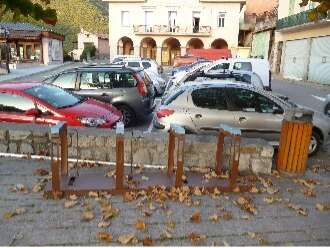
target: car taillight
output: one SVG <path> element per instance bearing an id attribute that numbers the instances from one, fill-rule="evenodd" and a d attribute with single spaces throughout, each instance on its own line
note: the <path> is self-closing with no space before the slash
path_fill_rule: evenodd
<path id="1" fill-rule="evenodd" d="M 147 88 L 142 78 L 138 75 L 136 75 L 138 82 L 137 87 L 139 94 L 143 97 L 147 95 Z"/>
<path id="2" fill-rule="evenodd" d="M 174 110 L 170 109 L 162 109 L 156 113 L 157 117 L 160 118 L 166 117 L 172 115 L 174 112 Z"/>

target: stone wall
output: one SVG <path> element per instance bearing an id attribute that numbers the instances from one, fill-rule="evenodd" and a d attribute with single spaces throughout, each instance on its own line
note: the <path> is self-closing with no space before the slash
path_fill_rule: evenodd
<path id="1" fill-rule="evenodd" d="M 7 153 L 25 154 L 36 155 L 45 155 L 49 156 L 51 147 L 48 127 L 29 125 L 0 125 L 0 153 Z M 68 139 L 69 149 L 69 157 L 75 159 L 78 152 L 79 159 L 111 162 L 115 162 L 115 151 L 116 139 L 114 131 L 95 129 L 69 129 Z M 164 133 L 144 133 L 137 131 L 133 133 L 125 132 L 125 163 L 131 163 L 131 154 L 133 158 L 133 164 L 158 165 L 167 165 L 167 153 L 168 135 Z M 272 160 L 274 152 L 273 147 L 269 146 L 266 142 L 260 139 L 242 139 L 240 163 L 240 171 L 269 174 L 271 172 Z M 185 155 L 184 160 L 186 167 L 214 167 L 215 162 L 216 144 L 216 135 L 186 135 L 185 142 Z M 224 164 L 227 165 L 228 161 L 227 154 L 224 158 Z M 225 154 L 229 153 L 228 143 L 225 148 Z M 78 143 L 77 140 L 77 132 L 78 134 Z"/>

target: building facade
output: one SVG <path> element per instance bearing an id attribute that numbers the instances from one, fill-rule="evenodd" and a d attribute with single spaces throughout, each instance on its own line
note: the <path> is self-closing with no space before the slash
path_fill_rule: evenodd
<path id="1" fill-rule="evenodd" d="M 109 31 L 110 55 L 111 59 L 115 54 L 130 54 L 153 59 L 164 65 L 172 65 L 175 57 L 181 55 L 185 55 L 190 48 L 211 48 L 220 49 L 227 48 L 231 49 L 234 54 L 238 46 L 239 24 L 240 11 L 246 0 L 183 0 L 179 1 L 171 0 L 103 0 L 109 3 Z"/>
<path id="2" fill-rule="evenodd" d="M 71 54 L 74 60 L 80 60 L 80 57 L 83 52 L 84 48 L 87 46 L 91 46 L 91 45 L 95 46 L 96 50 L 96 57 L 99 59 L 109 59 L 110 55 L 109 38 L 110 37 L 106 34 L 95 34 L 82 29 L 81 29 L 80 33 L 77 34 L 77 49 L 73 50 L 70 54 Z"/>
<path id="3" fill-rule="evenodd" d="M 6 38 L 0 36 L 0 57 L 2 62 L 6 60 L 6 43 L 8 43 L 10 48 L 10 63 L 24 63 L 33 62 L 37 63 L 46 64 L 63 63 L 63 46 L 64 36 L 37 26 L 27 23 L 0 23 L 0 27 L 9 31 L 9 36 Z"/>
<path id="4" fill-rule="evenodd" d="M 323 17 L 316 21 L 311 21 L 308 17 L 308 12 L 316 6 L 313 2 L 308 6 L 301 8 L 298 0 L 279 0 L 278 18 L 275 36 L 275 59 L 273 65 L 273 70 L 281 74 L 284 78 L 314 82 L 330 85 L 330 15 L 328 11 L 328 17 Z"/>

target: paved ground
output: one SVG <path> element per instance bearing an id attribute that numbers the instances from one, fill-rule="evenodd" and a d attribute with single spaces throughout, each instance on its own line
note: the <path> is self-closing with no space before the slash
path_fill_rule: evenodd
<path id="1" fill-rule="evenodd" d="M 330 185 L 329 181 L 330 171 L 330 164 L 318 167 L 314 165 L 313 170 L 309 170 L 300 182 L 294 182 L 294 178 L 272 176 L 263 186 L 258 182 L 256 188 L 261 191 L 269 190 L 263 193 L 239 193 L 203 196 L 190 195 L 182 197 L 183 201 L 169 199 L 162 201 L 157 197 L 141 197 L 136 200 L 124 202 L 122 197 L 110 197 L 108 202 L 112 204 L 112 210 L 119 209 L 119 214 L 111 219 L 108 227 L 99 228 L 98 224 L 101 220 L 100 200 L 93 198 L 78 198 L 75 206 L 71 208 L 64 208 L 65 200 L 44 200 L 40 192 L 34 193 L 30 191 L 36 183 L 45 177 L 33 175 L 37 168 L 49 169 L 49 163 L 45 161 L 12 160 L 1 158 L 0 165 L 0 246 L 14 245 L 19 246 L 41 245 L 45 246 L 58 245 L 106 245 L 96 238 L 97 232 L 109 232 L 112 236 L 112 241 L 108 244 L 115 245 L 124 243 L 128 240 L 141 246 L 143 241 L 148 235 L 155 245 L 267 245 L 298 245 L 303 246 L 330 245 Z M 240 202 L 245 200 L 241 196 L 249 197 L 252 201 L 257 212 L 255 215 L 241 209 L 234 201 Z M 88 209 L 95 215 L 90 221 L 82 221 L 81 217 Z M 16 184 L 23 184 L 27 192 L 13 192 L 12 188 L 16 186 L 23 187 Z M 254 210 L 250 204 L 245 204 L 245 207 Z M 102 206 L 109 209 L 108 204 Z M 14 211 L 18 213 L 12 217 Z M 320 204 L 317 210 L 316 203 Z M 126 237 L 121 235 L 133 235 Z"/>

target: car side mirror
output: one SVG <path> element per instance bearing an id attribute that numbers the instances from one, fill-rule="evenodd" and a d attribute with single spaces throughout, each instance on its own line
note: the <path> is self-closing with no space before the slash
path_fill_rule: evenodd
<path id="1" fill-rule="evenodd" d="M 26 111 L 25 110 L 25 115 L 27 116 L 38 117 L 42 114 L 41 110 L 40 110 L 36 108 L 31 108 L 33 109 L 30 109 Z"/>
<path id="2" fill-rule="evenodd" d="M 271 113 L 276 114 L 283 114 L 283 110 L 277 107 L 274 107 L 273 110 L 273 112 Z"/>

